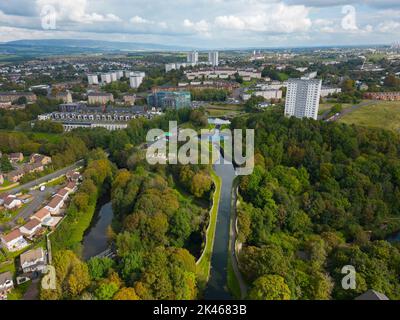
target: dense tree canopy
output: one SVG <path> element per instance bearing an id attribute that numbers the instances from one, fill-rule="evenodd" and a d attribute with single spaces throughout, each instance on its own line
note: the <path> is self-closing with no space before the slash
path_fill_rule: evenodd
<path id="1" fill-rule="evenodd" d="M 235 119 L 232 124 L 236 128 L 255 128 L 256 166 L 252 175 L 243 177 L 240 182 L 240 195 L 244 199 L 238 209 L 239 223 L 239 240 L 245 244 L 240 256 L 240 265 L 245 276 L 252 282 L 263 276 L 276 275 L 283 277 L 290 290 L 292 299 L 351 299 L 369 289 L 376 289 L 394 300 L 399 298 L 399 268 L 393 265 L 400 257 L 399 248 L 383 240 L 400 229 L 400 182 L 399 178 L 400 158 L 400 138 L 397 134 L 382 130 L 362 128 L 333 123 L 318 122 L 310 120 L 287 119 L 272 111 L 245 119 Z M 359 285 L 355 291 L 346 291 L 341 288 L 341 268 L 345 265 L 352 265 L 356 268 Z"/>

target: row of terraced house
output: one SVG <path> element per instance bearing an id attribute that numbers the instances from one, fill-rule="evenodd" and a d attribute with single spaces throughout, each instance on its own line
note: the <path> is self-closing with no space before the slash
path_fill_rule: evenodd
<path id="1" fill-rule="evenodd" d="M 0 238 L 2 246 L 11 252 L 22 250 L 29 245 L 29 241 L 32 241 L 41 236 L 47 228 L 54 229 L 62 219 L 62 209 L 70 194 L 75 192 L 80 178 L 80 173 L 72 174 L 69 177 L 76 177 L 70 179 L 67 185 L 59 190 L 50 200 L 47 204 L 30 217 L 28 221 L 22 226 L 16 228 L 7 234 L 2 235 Z"/>

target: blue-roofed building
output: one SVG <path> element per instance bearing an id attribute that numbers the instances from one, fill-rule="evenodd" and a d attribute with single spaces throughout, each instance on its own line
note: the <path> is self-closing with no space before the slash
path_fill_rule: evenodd
<path id="1" fill-rule="evenodd" d="M 153 107 L 165 109 L 170 108 L 178 109 L 192 106 L 191 105 L 191 96 L 190 92 L 186 91 L 158 91 L 148 96 L 147 101 L 148 105 Z"/>

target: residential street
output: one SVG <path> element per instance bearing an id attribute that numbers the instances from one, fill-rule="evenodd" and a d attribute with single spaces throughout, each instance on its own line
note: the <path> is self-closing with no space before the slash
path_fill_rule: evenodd
<path id="1" fill-rule="evenodd" d="M 6 193 L 13 194 L 21 192 L 21 190 L 31 189 L 32 188 L 48 181 L 59 177 L 66 174 L 67 172 L 71 170 L 76 169 L 84 164 L 84 160 L 81 160 L 68 167 L 61 169 L 50 174 L 33 181 L 27 183 L 6 191 Z"/>
<path id="2" fill-rule="evenodd" d="M 0 225 L 0 233 L 4 232 L 7 229 L 13 228 L 17 225 L 17 221 L 21 218 L 28 220 L 36 211 L 42 207 L 45 203 L 58 189 L 57 185 L 56 187 L 47 187 L 43 192 L 39 190 L 30 190 L 29 193 L 33 198 L 33 200 L 27 204 L 21 210 L 12 220 L 6 223 Z M 10 194 L 15 194 L 21 192 L 21 190 L 28 190 L 34 187 L 53 179 L 55 179 L 65 174 L 71 170 L 76 169 L 84 164 L 83 159 L 71 166 L 62 169 L 41 178 L 17 187 L 6 192 Z"/>

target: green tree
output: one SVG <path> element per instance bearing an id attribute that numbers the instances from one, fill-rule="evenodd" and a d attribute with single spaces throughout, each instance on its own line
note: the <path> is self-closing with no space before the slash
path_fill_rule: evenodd
<path id="1" fill-rule="evenodd" d="M 285 282 L 284 278 L 280 276 L 274 275 L 268 275 L 258 278 L 254 283 L 248 294 L 248 299 L 253 300 L 289 300 L 291 297 L 291 293 L 289 288 Z"/>

